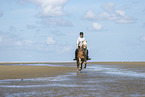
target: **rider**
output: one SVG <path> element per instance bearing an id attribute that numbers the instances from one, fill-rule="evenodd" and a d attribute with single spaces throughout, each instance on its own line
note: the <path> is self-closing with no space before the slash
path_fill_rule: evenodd
<path id="1" fill-rule="evenodd" d="M 83 32 L 80 32 L 80 36 L 77 40 L 77 49 L 75 51 L 75 59 L 73 60 L 77 60 L 78 49 L 82 46 L 82 42 L 86 40 L 85 39 L 83 36 Z M 88 57 L 88 49 L 87 51 L 87 60 L 88 60 L 92 59 Z"/>

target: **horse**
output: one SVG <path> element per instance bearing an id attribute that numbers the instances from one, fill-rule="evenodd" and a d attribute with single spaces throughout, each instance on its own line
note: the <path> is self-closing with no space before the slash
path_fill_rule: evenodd
<path id="1" fill-rule="evenodd" d="M 77 62 L 77 72 L 78 70 L 81 71 L 82 70 L 82 66 L 85 61 L 85 65 L 84 68 L 86 68 L 87 62 L 86 63 L 87 59 L 87 42 L 85 40 L 82 45 L 82 47 L 80 47 L 79 51 L 78 49 Z"/>

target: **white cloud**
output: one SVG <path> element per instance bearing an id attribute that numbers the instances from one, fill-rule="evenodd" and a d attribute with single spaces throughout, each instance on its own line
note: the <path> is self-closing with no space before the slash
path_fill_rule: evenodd
<path id="1" fill-rule="evenodd" d="M 19 0 L 18 3 L 18 4 L 23 5 L 26 3 L 24 0 Z"/>
<path id="2" fill-rule="evenodd" d="M 103 9 L 107 11 L 114 11 L 115 7 L 115 4 L 112 2 L 110 2 L 108 3 L 104 5 L 103 4 Z"/>
<path id="3" fill-rule="evenodd" d="M 72 46 L 69 45 L 65 46 L 64 47 L 63 43 L 56 43 L 56 42 L 53 37 L 46 35 L 46 37 L 40 38 L 38 39 L 40 40 L 31 40 L 27 39 L 25 40 L 18 38 L 20 37 L 14 37 L 11 33 L 11 35 L 4 33 L 0 33 L 0 45 L 1 49 L 2 47 L 6 49 L 17 50 L 29 50 L 45 52 L 56 52 L 58 54 L 62 54 L 68 52 L 70 52 L 72 50 Z"/>
<path id="4" fill-rule="evenodd" d="M 28 46 L 28 48 L 35 45 L 32 44 L 35 43 L 34 41 L 30 40 L 11 40 L 14 42 L 13 46 L 24 46 L 24 48 L 27 48 Z M 36 42 L 36 44 L 37 44 L 37 43 Z"/>
<path id="5" fill-rule="evenodd" d="M 29 3 L 27 2 L 30 2 L 35 4 L 37 3 L 33 3 L 39 1 L 37 0 L 17 0 L 17 3 L 24 6 L 27 4 Z"/>
<path id="6" fill-rule="evenodd" d="M 46 35 L 45 36 L 47 37 L 42 37 L 38 39 L 40 40 L 31 40 L 27 39 L 25 40 L 21 39 L 18 37 L 13 36 L 13 34 L 0 33 L 0 47 L 2 47 L 6 49 L 21 50 L 32 50 L 37 51 L 50 52 L 55 51 L 53 52 L 63 53 L 68 52 L 72 49 L 71 46 L 64 46 L 60 44 L 62 43 L 58 44 L 58 42 L 56 45 L 56 42 L 53 37 Z M 61 51 L 59 50 L 58 49 L 58 48 L 62 49 Z"/>
<path id="7" fill-rule="evenodd" d="M 60 16 L 64 15 L 63 9 L 63 5 L 69 0 L 27 0 L 35 4 L 39 7 L 39 12 L 40 10 L 39 16 L 45 17 L 48 16 Z"/>
<path id="8" fill-rule="evenodd" d="M 93 20 L 97 18 L 96 14 L 91 10 L 90 10 L 87 12 L 86 13 L 84 16 L 84 18 L 88 19 Z"/>
<path id="9" fill-rule="evenodd" d="M 109 19 L 110 15 L 109 13 L 105 12 L 99 13 L 101 14 L 97 14 L 92 10 L 88 10 L 90 11 L 87 11 L 85 15 L 84 14 L 83 18 L 89 20 L 94 20 L 92 21 L 97 20 L 102 20 Z"/>
<path id="10" fill-rule="evenodd" d="M 90 10 L 87 12 L 86 13 L 83 17 L 84 19 L 91 20 L 107 20 L 112 21 L 118 23 L 124 24 L 128 23 L 132 23 L 135 22 L 134 19 L 128 16 L 125 11 L 121 10 L 116 10 L 115 8 L 115 4 L 113 3 L 108 3 L 108 4 L 103 6 L 103 7 L 105 10 L 105 11 L 98 14 L 97 14 L 91 10 Z"/>
<path id="11" fill-rule="evenodd" d="M 135 21 L 133 20 L 129 18 L 130 19 L 124 18 L 123 18 L 121 19 L 116 20 L 117 23 L 125 24 L 129 23 L 133 23 Z"/>
<path id="12" fill-rule="evenodd" d="M 126 17 L 126 15 L 125 11 L 120 10 L 116 10 L 115 13 L 119 15 L 119 16 Z"/>
<path id="13" fill-rule="evenodd" d="M 70 22 L 66 20 L 64 20 L 60 18 L 43 18 L 41 22 L 41 23 L 45 25 L 58 26 L 69 26 L 70 27 L 74 25 Z"/>
<path id="14" fill-rule="evenodd" d="M 95 22 L 91 24 L 93 25 L 87 29 L 92 30 L 97 31 L 102 30 L 102 25 L 98 23 Z"/>
<path id="15" fill-rule="evenodd" d="M 17 41 L 14 43 L 18 46 L 22 46 L 22 42 L 21 41 Z"/>
<path id="16" fill-rule="evenodd" d="M 55 44 L 55 40 L 53 40 L 53 37 L 49 37 L 46 39 L 46 43 L 50 45 L 51 44 Z"/>
<path id="17" fill-rule="evenodd" d="M 0 32 L 0 42 L 1 46 L 10 46 L 14 44 L 15 43 L 15 39 L 13 37 L 15 36 L 13 34 L 9 33 Z"/>
<path id="18" fill-rule="evenodd" d="M 32 43 L 36 43 L 34 41 L 30 40 L 24 40 L 24 43 L 27 45 L 31 45 Z"/>
<path id="19" fill-rule="evenodd" d="M 31 40 L 23 40 L 19 38 L 20 37 L 13 35 L 15 34 L 9 33 L 0 32 L 0 46 L 4 47 L 8 49 L 10 48 L 13 49 L 20 49 L 21 48 L 26 49 L 35 48 L 35 44 L 36 46 L 37 44 L 35 41 Z"/>
<path id="20" fill-rule="evenodd" d="M 110 18 L 110 14 L 106 13 L 108 12 L 103 12 L 100 14 L 95 16 L 99 17 L 98 18 L 98 20 L 102 20 L 109 19 Z"/>
<path id="21" fill-rule="evenodd" d="M 68 26 L 66 27 L 71 26 L 69 27 L 73 26 L 72 22 L 63 19 L 62 16 L 67 16 L 63 10 L 64 4 L 66 4 L 68 0 L 24 0 L 30 2 L 34 4 L 39 8 L 37 9 L 38 13 L 36 16 L 36 17 L 41 18 L 39 23 L 41 23 L 47 26 Z M 27 25 L 28 30 L 29 29 L 32 29 L 36 27 L 35 25 Z M 21 0 L 19 0 L 20 5 L 22 3 L 20 2 L 24 3 Z"/>

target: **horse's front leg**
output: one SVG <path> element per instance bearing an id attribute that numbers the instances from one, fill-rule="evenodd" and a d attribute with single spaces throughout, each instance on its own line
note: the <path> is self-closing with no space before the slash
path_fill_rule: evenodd
<path id="1" fill-rule="evenodd" d="M 85 58 L 85 64 L 84 68 L 86 68 L 87 63 Z"/>
<path id="2" fill-rule="evenodd" d="M 84 57 L 85 64 L 84 68 L 86 68 L 87 62 L 86 63 L 87 59 L 87 50 L 85 50 L 84 53 L 85 59 Z"/>
<path id="3" fill-rule="evenodd" d="M 81 58 L 79 58 L 79 70 L 81 70 Z"/>

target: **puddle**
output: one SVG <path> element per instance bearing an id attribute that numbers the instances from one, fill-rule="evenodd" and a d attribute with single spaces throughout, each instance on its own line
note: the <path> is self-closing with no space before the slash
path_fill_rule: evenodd
<path id="1" fill-rule="evenodd" d="M 110 66 L 111 67 L 107 66 L 107 67 L 103 65 L 99 65 L 97 66 L 90 66 L 89 69 L 97 72 L 102 72 L 108 74 L 120 76 L 132 77 L 136 77 L 139 78 L 137 77 L 141 78 L 145 78 L 145 73 L 139 72 L 131 71 L 127 69 L 123 69 L 118 67 L 119 66 L 112 66 L 114 67 Z"/>

